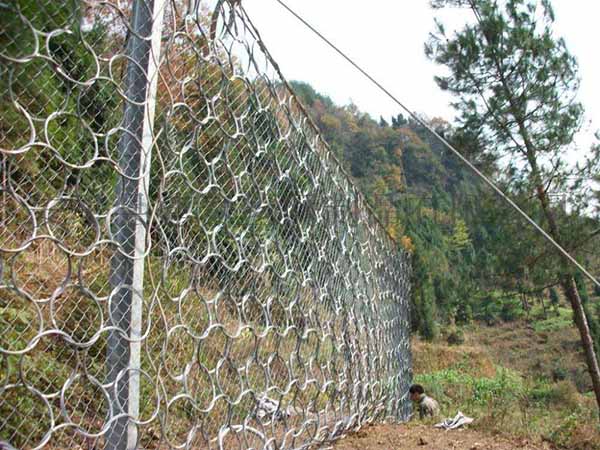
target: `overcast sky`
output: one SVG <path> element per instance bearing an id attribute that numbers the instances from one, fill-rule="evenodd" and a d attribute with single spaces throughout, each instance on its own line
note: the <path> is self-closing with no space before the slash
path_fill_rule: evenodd
<path id="1" fill-rule="evenodd" d="M 411 108 L 429 117 L 439 116 L 451 121 L 455 113 L 449 105 L 451 97 L 438 89 L 433 80 L 434 74 L 439 74 L 443 69 L 428 61 L 424 55 L 423 45 L 433 27 L 434 11 L 430 10 L 428 0 L 285 0 L 287 4 L 315 26 L 371 73 Z M 362 110 L 377 118 L 381 115 L 388 118 L 401 110 L 374 87 L 343 60 L 314 36 L 274 0 L 243 0 L 244 7 L 257 26 L 266 44 L 288 79 L 307 81 L 320 92 L 330 96 L 338 105 L 353 102 Z M 588 148 L 592 140 L 593 132 L 600 127 L 600 62 L 598 57 L 600 0 L 554 0 L 557 34 L 565 38 L 568 48 L 579 60 L 581 80 L 580 98 L 586 109 L 586 126 L 578 140 L 579 145 Z M 444 22 L 451 27 L 460 25 L 471 14 L 470 10 L 455 10 L 443 14 Z"/>

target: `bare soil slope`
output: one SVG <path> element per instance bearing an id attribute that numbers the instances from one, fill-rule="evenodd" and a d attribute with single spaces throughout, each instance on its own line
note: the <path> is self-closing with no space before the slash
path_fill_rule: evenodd
<path id="1" fill-rule="evenodd" d="M 478 431 L 467 429 L 448 431 L 439 430 L 430 425 L 415 423 L 414 424 L 392 425 L 377 425 L 366 427 L 355 433 L 341 440 L 332 447 L 336 450 L 547 450 L 551 447 L 538 443 L 534 444 L 526 440 L 510 439 L 504 437 L 488 435 Z"/>

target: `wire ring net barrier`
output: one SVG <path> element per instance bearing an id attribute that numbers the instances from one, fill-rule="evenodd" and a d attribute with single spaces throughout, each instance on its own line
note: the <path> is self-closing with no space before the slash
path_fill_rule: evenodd
<path id="1" fill-rule="evenodd" d="M 235 1 L 147 0 L 18 0 L 0 3 L 0 443 L 19 448 L 179 448 L 272 449 L 317 447 L 365 424 L 382 418 L 407 419 L 409 411 L 407 392 L 411 369 L 408 314 L 410 259 L 389 237 L 337 161 L 294 96 L 243 10 Z"/>

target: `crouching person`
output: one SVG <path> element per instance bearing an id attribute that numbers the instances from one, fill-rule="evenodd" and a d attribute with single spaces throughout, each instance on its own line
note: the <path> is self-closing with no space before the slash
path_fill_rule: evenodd
<path id="1" fill-rule="evenodd" d="M 435 417 L 439 415 L 440 410 L 438 402 L 434 399 L 426 395 L 423 386 L 417 384 L 413 384 L 409 389 L 410 399 L 418 406 L 420 419 L 423 419 L 427 417 Z"/>

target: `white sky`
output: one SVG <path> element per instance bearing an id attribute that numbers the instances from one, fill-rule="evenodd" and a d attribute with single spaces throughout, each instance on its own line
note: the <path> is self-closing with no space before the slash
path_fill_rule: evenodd
<path id="1" fill-rule="evenodd" d="M 429 0 L 285 0 L 288 5 L 306 19 L 352 57 L 409 107 L 429 117 L 439 116 L 451 121 L 455 111 L 448 105 L 452 97 L 439 90 L 433 80 L 433 74 L 441 74 L 442 68 L 428 61 L 423 52 L 424 43 L 433 27 L 434 10 L 429 9 Z M 329 96 L 341 106 L 352 101 L 361 109 L 377 119 L 382 115 L 388 120 L 401 110 L 287 12 L 274 0 L 243 0 L 244 7 L 257 26 L 268 48 L 278 62 L 283 73 L 290 80 L 308 81 L 318 91 Z M 597 48 L 600 37 L 600 0 L 553 0 L 556 17 L 556 34 L 564 37 L 569 49 L 579 60 L 581 80 L 580 98 L 586 109 L 586 124 L 578 139 L 578 144 L 587 149 L 593 140 L 593 132 L 600 127 L 600 64 Z M 444 21 L 450 28 L 463 22 L 471 12 L 463 9 L 444 13 Z"/>

